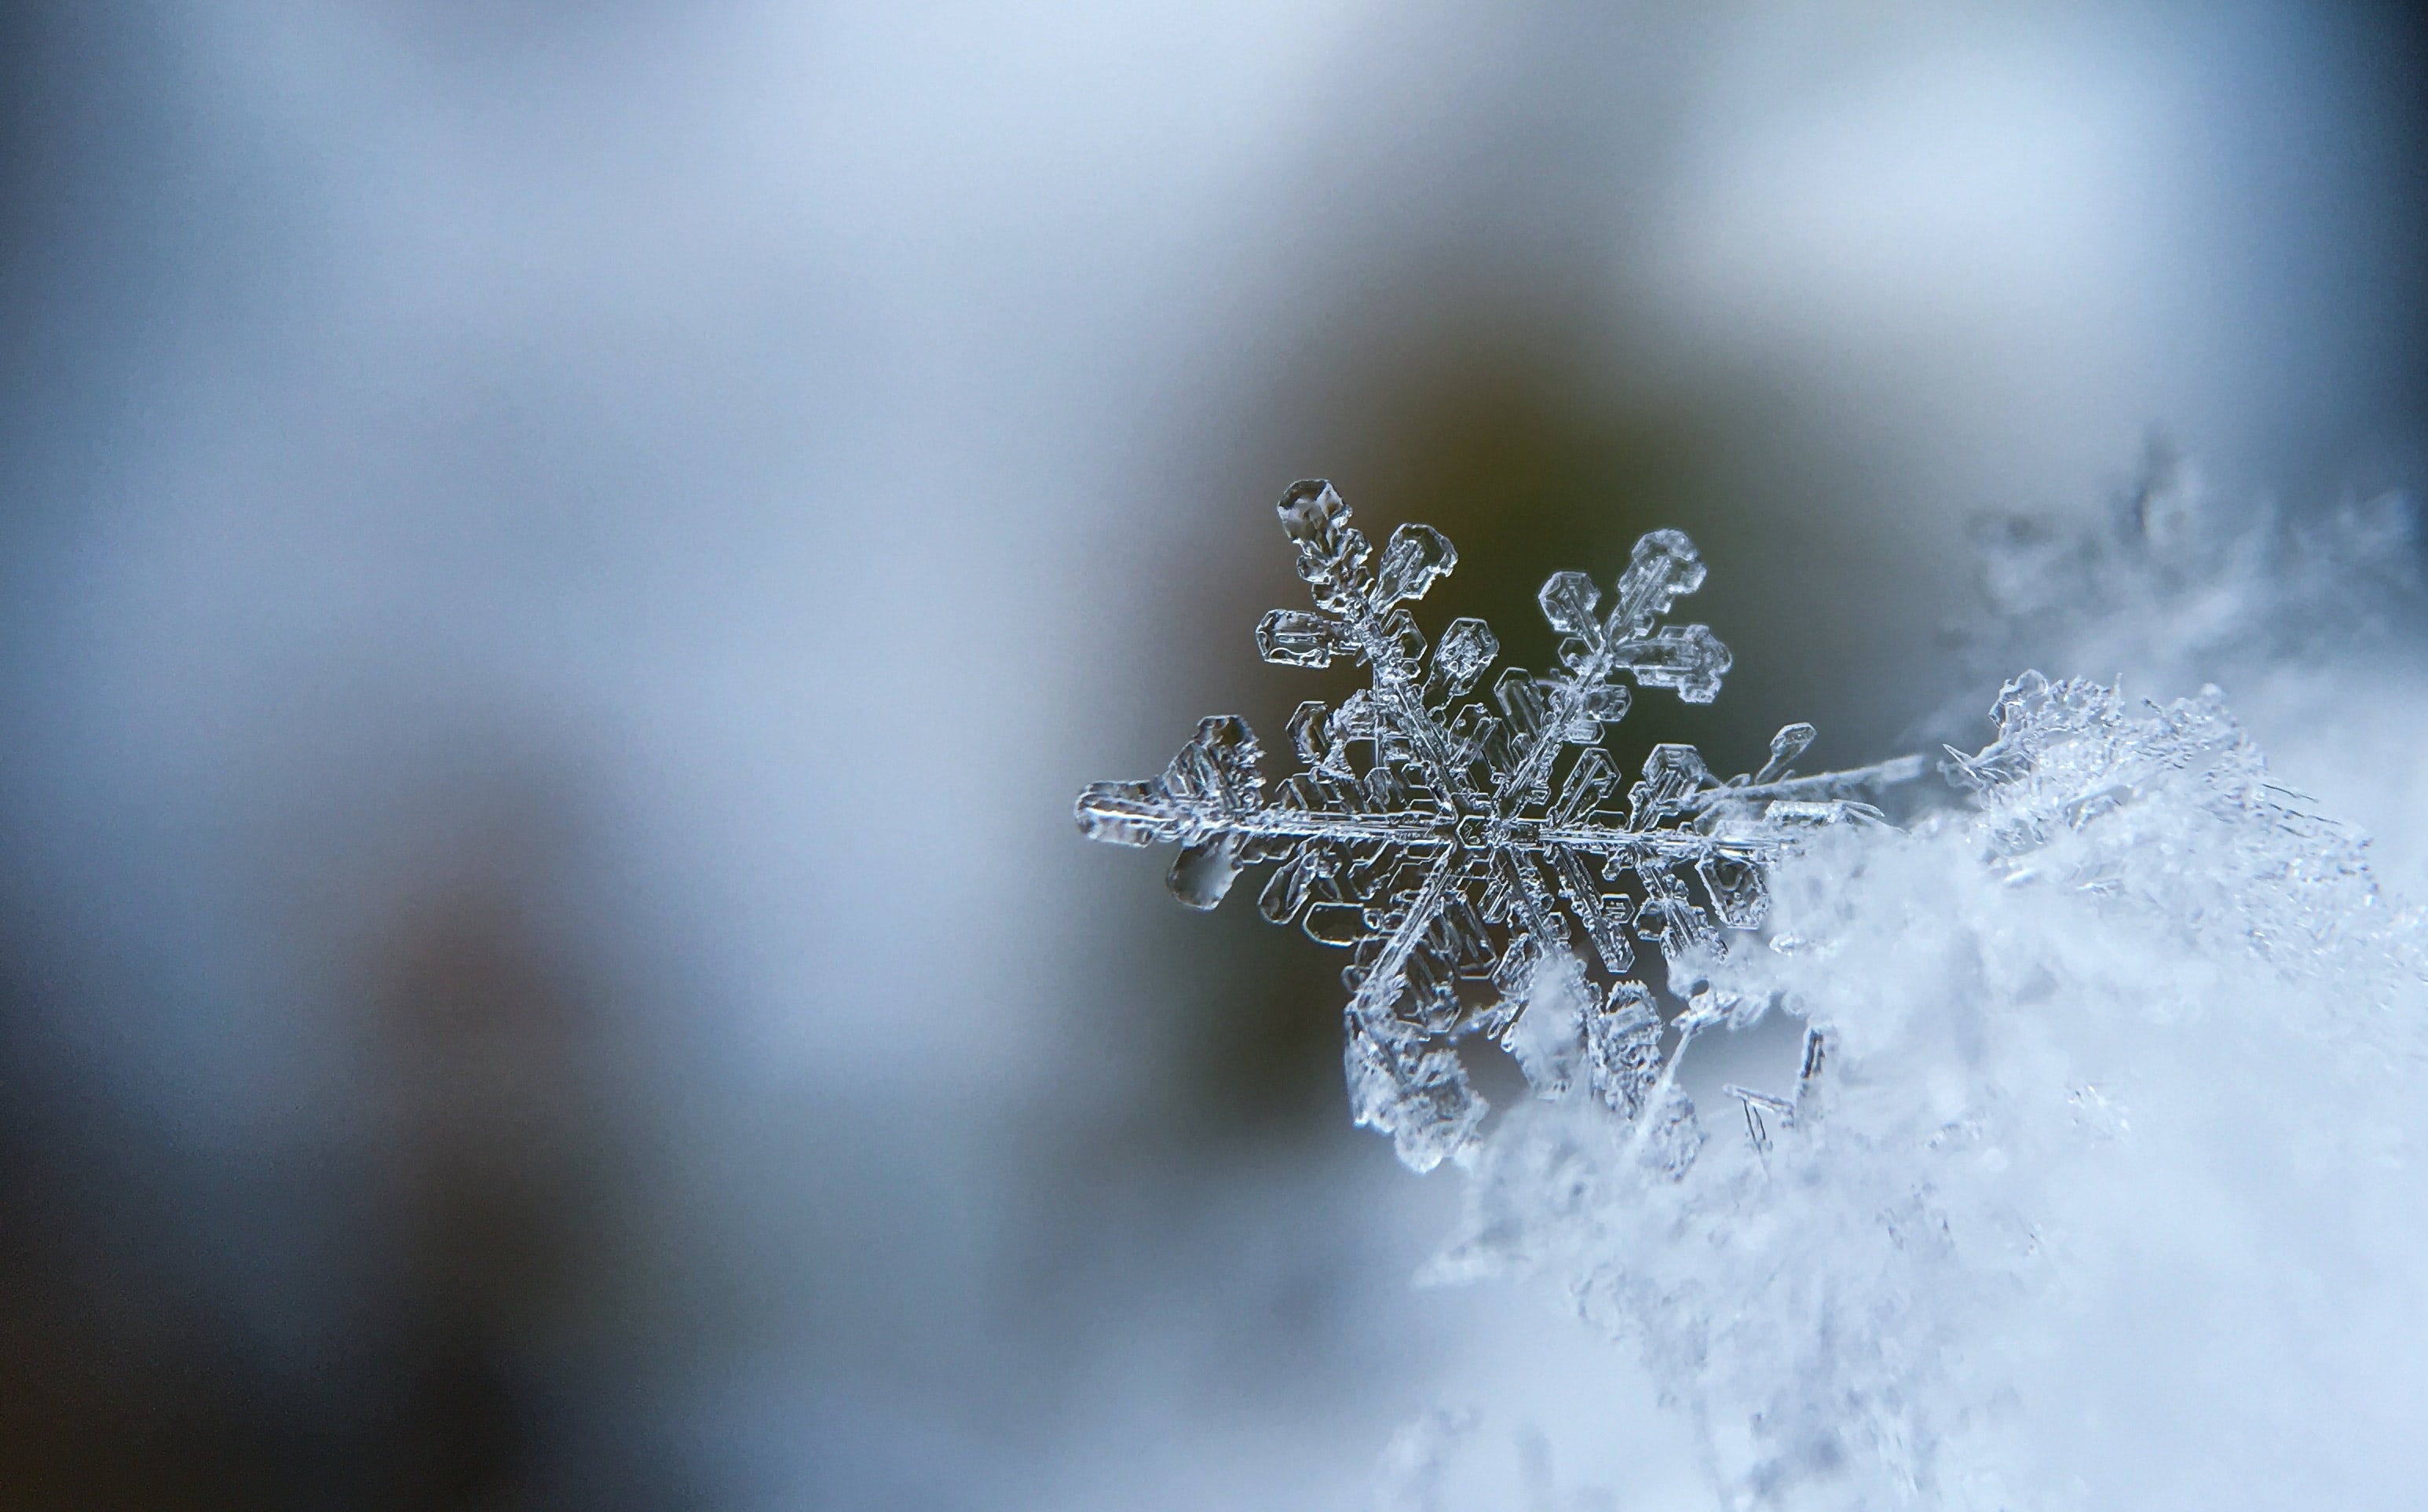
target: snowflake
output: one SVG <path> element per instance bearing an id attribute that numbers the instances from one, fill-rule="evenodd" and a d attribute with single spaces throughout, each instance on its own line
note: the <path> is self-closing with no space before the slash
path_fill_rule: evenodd
<path id="1" fill-rule="evenodd" d="M 1693 543 L 1675 529 L 1642 536 L 1604 613 L 1598 586 L 1583 572 L 1553 573 L 1538 598 L 1561 642 L 1552 675 L 1507 667 L 1492 684 L 1492 704 L 1463 702 L 1500 653 L 1484 620 L 1453 619 L 1430 649 L 1408 609 L 1456 565 L 1452 544 L 1431 526 L 1402 524 L 1377 557 L 1330 483 L 1313 480 L 1293 486 L 1276 507 L 1316 609 L 1269 612 L 1255 633 L 1265 660 L 1317 669 L 1348 658 L 1369 666 L 1372 680 L 1336 708 L 1309 700 L 1288 721 L 1288 740 L 1305 769 L 1267 790 L 1257 740 L 1238 716 L 1209 717 L 1156 780 L 1091 784 L 1075 805 L 1086 836 L 1121 844 L 1178 843 L 1169 886 L 1190 907 L 1214 908 L 1247 867 L 1277 862 L 1258 900 L 1264 916 L 1353 954 L 1345 971 L 1348 1083 L 1356 1121 L 1392 1134 L 1401 1159 L 1420 1171 L 1469 1146 L 1486 1111 L 1453 1047 L 1473 1034 L 1502 1044 L 1540 1092 L 1564 1094 L 1581 1073 L 1610 1108 L 1670 1137 L 1665 1160 L 1682 1170 L 1694 1138 L 1667 1073 L 1698 1023 L 1693 1005 L 1667 1058 L 1653 994 L 1632 975 L 1636 939 L 1657 944 L 1669 961 L 1723 951 L 1723 931 L 1759 929 L 1769 905 L 1764 875 L 1800 829 L 1879 814 L 1848 795 L 1919 775 L 1920 757 L 1800 778 L 1789 767 L 1815 735 L 1810 723 L 1780 729 L 1760 771 L 1719 782 L 1692 745 L 1657 744 L 1619 808 L 1616 768 L 1601 740 L 1629 711 L 1635 689 L 1667 688 L 1691 704 L 1714 700 L 1731 656 L 1706 626 L 1660 623 L 1706 576 Z"/>

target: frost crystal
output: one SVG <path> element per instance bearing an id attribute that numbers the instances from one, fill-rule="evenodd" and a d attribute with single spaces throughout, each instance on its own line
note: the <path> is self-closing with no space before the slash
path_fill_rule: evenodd
<path id="1" fill-rule="evenodd" d="M 1076 821 L 1087 837 L 1129 845 L 1178 843 L 1169 886 L 1190 907 L 1214 908 L 1246 868 L 1275 863 L 1258 899 L 1265 917 L 1348 951 L 1345 1067 L 1356 1121 L 1391 1133 L 1402 1160 L 1419 1171 L 1471 1146 L 1487 1104 L 1471 1088 L 1453 1045 L 1479 1033 L 1506 1047 L 1538 1092 L 1557 1097 L 1582 1075 L 1603 1103 L 1638 1123 L 1657 1164 L 1682 1172 L 1699 1139 L 1670 1083 L 1651 993 L 1631 978 L 1636 939 L 1657 944 L 1670 960 L 1724 954 L 1723 931 L 1759 928 L 1769 907 L 1764 874 L 1804 831 L 1878 814 L 1852 795 L 1920 774 L 1920 758 L 1798 778 L 1790 768 L 1815 734 L 1809 723 L 1780 729 L 1761 770 L 1720 782 L 1692 745 L 1657 744 L 1622 804 L 1604 734 L 1629 712 L 1635 689 L 1671 689 L 1687 703 L 1712 702 L 1731 657 L 1706 626 L 1664 624 L 1677 599 L 1699 588 L 1706 569 L 1686 535 L 1666 529 L 1641 537 L 1608 605 L 1584 573 L 1553 573 L 1538 595 L 1545 617 L 1563 637 L 1551 675 L 1508 666 L 1491 684 L 1490 702 L 1468 701 L 1500 651 L 1483 620 L 1454 619 L 1430 647 L 1408 609 L 1456 565 L 1452 544 L 1430 526 L 1400 525 L 1378 555 L 1329 483 L 1312 480 L 1293 486 L 1276 506 L 1315 607 L 1269 612 L 1255 633 L 1265 660 L 1311 668 L 1351 658 L 1370 669 L 1370 683 L 1335 707 L 1304 702 L 1287 725 L 1303 770 L 1267 791 L 1257 740 L 1238 716 L 1208 717 L 1157 779 L 1091 784 L 1077 799 Z"/>

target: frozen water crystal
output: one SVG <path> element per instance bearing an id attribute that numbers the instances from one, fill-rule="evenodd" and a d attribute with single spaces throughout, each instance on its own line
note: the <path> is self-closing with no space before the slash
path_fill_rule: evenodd
<path id="1" fill-rule="evenodd" d="M 1457 564 L 1454 546 L 1432 527 L 1403 524 L 1377 556 L 1330 483 L 1297 483 L 1276 506 L 1315 609 L 1272 610 L 1255 628 L 1259 654 L 1285 666 L 1361 662 L 1371 681 L 1335 709 L 1309 700 L 1288 722 L 1288 747 L 1304 769 L 1267 791 L 1258 742 L 1237 717 L 1208 719 L 1157 780 L 1092 784 L 1076 801 L 1081 832 L 1116 844 L 1179 844 L 1169 883 L 1184 904 L 1213 908 L 1245 868 L 1273 863 L 1257 905 L 1273 923 L 1297 922 L 1313 941 L 1349 951 L 1346 1069 L 1356 1121 L 1392 1134 L 1401 1159 L 1420 1171 L 1469 1147 L 1486 1110 L 1453 1047 L 1475 1035 L 1507 1048 L 1542 1095 L 1560 1096 L 1583 1074 L 1611 1109 L 1647 1122 L 1648 1148 L 1678 1171 L 1692 1159 L 1691 1112 L 1666 1078 L 1652 996 L 1631 977 L 1636 939 L 1655 943 L 1670 957 L 1723 950 L 1723 931 L 1757 928 L 1766 916 L 1765 871 L 1813 824 L 1874 814 L 1854 795 L 1919 774 L 1918 758 L 1798 779 L 1788 765 L 1813 738 L 1809 723 L 1780 730 L 1760 772 L 1720 782 L 1692 746 L 1658 745 L 1620 806 L 1616 766 L 1600 742 L 1632 707 L 1632 689 L 1668 688 L 1688 703 L 1714 699 L 1731 657 L 1707 626 L 1661 623 L 1706 575 L 1692 541 L 1674 529 L 1644 535 L 1608 599 L 1585 573 L 1553 573 L 1539 594 L 1543 614 L 1562 638 L 1555 673 L 1503 668 L 1485 701 L 1466 701 L 1501 649 L 1484 620 L 1453 619 L 1432 648 L 1403 605 L 1421 598 Z"/>

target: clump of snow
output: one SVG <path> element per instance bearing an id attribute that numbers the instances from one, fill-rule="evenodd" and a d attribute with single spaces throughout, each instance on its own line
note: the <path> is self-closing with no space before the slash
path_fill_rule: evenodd
<path id="1" fill-rule="evenodd" d="M 1521 1275 L 1548 1279 L 1629 1345 L 1691 1423 L 1724 1505 L 1779 1507 L 2377 1504 L 2428 1459 L 2404 1424 L 2428 1394 L 2428 1276 L 2408 1258 L 2428 1200 L 2421 1162 L 2428 965 L 2420 916 L 2382 897 L 2355 840 L 2279 787 L 2214 690 L 2161 707 L 2096 683 L 2031 675 L 2001 693 L 1994 741 L 1945 767 L 1970 801 L 1915 827 L 1835 826 L 1777 863 L 1769 945 L 1702 959 L 1685 1028 L 1791 1014 L 1809 1028 L 1806 1074 L 1790 1086 L 1736 1089 L 1745 1107 L 1683 1113 L 1708 1137 L 1682 1164 L 1675 1119 L 1632 1118 L 1557 1084 L 1486 1130 L 1473 1166 L 1464 1233 L 1434 1268 L 1437 1279 Z"/>
<path id="2" fill-rule="evenodd" d="M 2396 491 L 2296 513 L 2264 500 L 2223 497 L 2190 463 L 2157 449 L 2144 462 L 2140 480 L 2092 518 L 2073 522 L 2027 513 L 1987 517 L 1975 527 L 1982 617 L 1965 632 L 1980 661 L 2027 644 L 2035 658 L 2132 675 L 2144 685 L 2194 687 L 2217 679 L 2239 689 L 2273 671 L 2383 654 L 2396 634 L 2418 628 L 2423 601 L 2420 523 L 2414 500 Z"/>
<path id="3" fill-rule="evenodd" d="M 2322 810 L 2385 842 L 2372 866 L 2410 896 L 2428 897 L 2428 763 L 2420 760 L 2428 699 L 2428 599 L 2422 533 L 2416 501 L 2399 491 L 2347 498 L 2325 507 L 2296 511 L 2213 488 L 2190 463 L 2156 452 L 2138 483 L 2086 518 L 2007 514 L 1978 524 L 1979 605 L 1959 633 L 1972 676 L 1985 688 L 2021 665 L 2037 665 L 2056 676 L 2088 676 L 2167 699 L 2216 683 L 2228 691 L 2238 718 L 2268 752 L 2278 780 L 2317 796 Z M 1944 732 L 1969 731 L 1977 692 L 1941 713 Z"/>

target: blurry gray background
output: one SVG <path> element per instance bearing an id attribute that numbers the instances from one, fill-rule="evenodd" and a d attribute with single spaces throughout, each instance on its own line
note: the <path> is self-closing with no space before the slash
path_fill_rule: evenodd
<path id="1" fill-rule="evenodd" d="M 1293 478 L 1331 476 L 1370 527 L 1428 520 L 1463 553 L 1426 617 L 1485 613 L 1521 663 L 1549 656 L 1531 590 L 1556 567 L 1612 577 L 1641 529 L 1685 528 L 1713 564 L 1694 609 L 1738 657 L 1716 707 L 1648 698 L 1629 738 L 1692 740 L 1732 771 L 1782 722 L 1813 718 L 1833 765 L 1893 755 L 1982 705 L 1970 523 L 1994 511 L 2090 516 L 2135 486 L 2152 439 L 2197 461 L 2218 493 L 2304 512 L 2420 480 L 2428 395 L 2420 29 L 2395 6 L 1347 3 L 947 5 L 24 0 L 0 19 L 6 756 L 0 797 L 0 1504 L 42 1507 L 1355 1506 L 1391 1428 L 1433 1406 L 1483 1400 L 1584 1421 L 1653 1505 L 1695 1482 L 1649 1390 L 1531 1304 L 1410 1284 L 1457 1193 L 1346 1126 L 1334 957 L 1235 903 L 1198 918 L 1162 895 L 1159 858 L 1082 845 L 1068 812 L 1082 782 L 1154 772 L 1205 712 L 1240 711 L 1264 734 L 1338 679 L 1257 665 L 1253 620 L 1299 595 L 1269 503 Z M 2409 747 L 2390 742 L 2396 794 L 2361 821 L 2407 835 Z"/>

